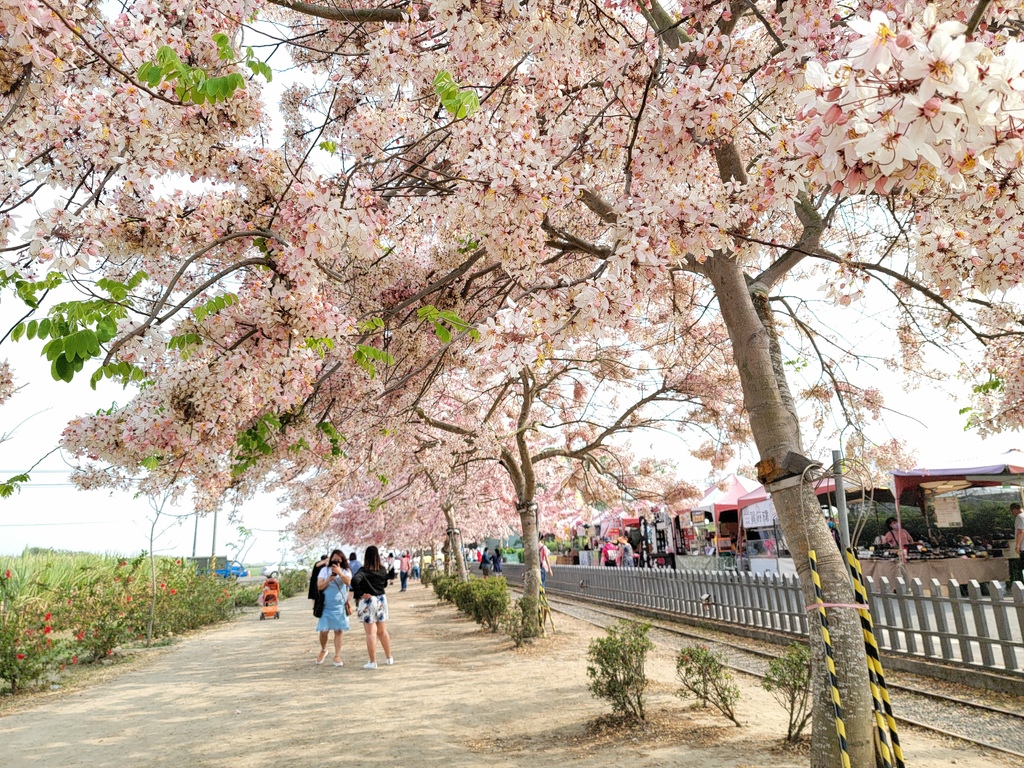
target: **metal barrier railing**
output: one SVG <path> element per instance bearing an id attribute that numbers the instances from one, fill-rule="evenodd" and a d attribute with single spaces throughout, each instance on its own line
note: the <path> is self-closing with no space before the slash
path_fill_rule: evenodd
<path id="1" fill-rule="evenodd" d="M 884 577 L 876 581 L 865 579 L 879 647 L 890 653 L 929 661 L 952 662 L 1024 676 L 1024 585 L 1020 582 L 945 582 L 933 578 L 927 587 L 919 579 L 891 581 Z M 736 625 L 798 636 L 808 635 L 808 618 L 798 577 L 719 570 L 684 570 L 594 567 L 556 565 L 547 579 L 547 593 L 580 596 L 615 604 L 725 622 Z M 503 573 L 511 583 L 521 583 L 524 565 L 507 563 Z"/>

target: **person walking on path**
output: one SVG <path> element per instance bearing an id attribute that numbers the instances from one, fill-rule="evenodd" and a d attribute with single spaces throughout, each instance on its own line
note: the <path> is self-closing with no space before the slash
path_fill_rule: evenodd
<path id="1" fill-rule="evenodd" d="M 500 575 L 502 572 L 502 566 L 503 560 L 500 547 L 495 547 L 494 554 L 492 559 L 493 571 L 494 575 Z"/>
<path id="2" fill-rule="evenodd" d="M 543 537 L 539 537 L 539 555 L 541 575 L 541 587 L 546 589 L 546 578 L 552 571 L 552 567 L 550 561 L 550 553 L 543 541 Z"/>
<path id="3" fill-rule="evenodd" d="M 358 559 L 355 550 L 349 554 L 349 567 L 353 578 L 362 566 L 362 563 Z"/>
<path id="4" fill-rule="evenodd" d="M 485 548 L 482 553 L 479 565 L 485 579 L 491 575 L 491 558 L 489 554 L 489 550 Z"/>
<path id="5" fill-rule="evenodd" d="M 357 616 L 363 624 L 369 660 L 363 669 L 377 669 L 376 648 L 378 636 L 386 656 L 385 664 L 390 665 L 395 662 L 392 656 L 390 636 L 387 629 L 388 607 L 385 593 L 388 581 L 388 574 L 381 562 L 378 547 L 371 546 L 366 549 L 363 566 L 352 581 L 352 590 L 357 602 Z"/>
<path id="6" fill-rule="evenodd" d="M 412 560 L 407 550 L 402 553 L 400 560 L 400 568 L 401 592 L 407 591 L 408 581 L 412 566 Z"/>
<path id="7" fill-rule="evenodd" d="M 314 615 L 315 615 L 317 603 L 320 597 L 320 591 L 318 585 L 319 574 L 321 569 L 328 564 L 329 559 L 329 555 L 325 554 L 312 566 L 308 591 L 308 598 L 314 601 Z"/>
<path id="8" fill-rule="evenodd" d="M 324 593 L 324 611 L 317 624 L 321 648 L 315 664 L 322 664 L 327 656 L 327 642 L 330 631 L 334 631 L 334 666 L 339 667 L 343 665 L 341 657 L 342 641 L 342 633 L 350 628 L 345 606 L 347 601 L 351 576 L 348 565 L 341 550 L 336 549 L 331 552 L 329 564 L 321 569 L 318 578 L 318 589 Z"/>

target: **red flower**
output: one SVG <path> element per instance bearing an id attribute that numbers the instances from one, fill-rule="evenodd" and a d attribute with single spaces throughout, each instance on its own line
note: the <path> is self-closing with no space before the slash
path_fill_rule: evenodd
<path id="1" fill-rule="evenodd" d="M 170 591 L 171 596 L 172 595 L 176 595 L 177 594 L 177 590 L 173 588 Z"/>
<path id="2" fill-rule="evenodd" d="M 114 578 L 114 582 L 118 582 L 120 578 L 115 576 Z"/>
<path id="3" fill-rule="evenodd" d="M 26 658 L 25 654 L 21 653 L 19 653 L 15 655 L 18 660 L 23 660 Z"/>
<path id="4" fill-rule="evenodd" d="M 178 559 L 175 561 L 177 565 L 180 565 L 181 563 L 181 559 Z"/>
<path id="5" fill-rule="evenodd" d="M 5 572 L 5 577 L 6 579 L 10 579 L 11 577 L 11 572 L 8 568 Z"/>
<path id="6" fill-rule="evenodd" d="M 82 641 L 84 641 L 85 633 L 84 629 L 76 635 L 76 639 L 81 642 Z"/>
<path id="7" fill-rule="evenodd" d="M 220 603 L 222 600 L 222 598 L 218 597 L 216 601 L 216 602 Z"/>
<path id="8" fill-rule="evenodd" d="M 51 619 L 51 613 L 47 612 L 44 617 L 44 621 L 50 621 Z"/>
<path id="9" fill-rule="evenodd" d="M 125 560 L 121 560 L 119 563 L 119 567 L 123 567 L 127 565 L 127 561 Z"/>
<path id="10" fill-rule="evenodd" d="M 52 627 L 47 625 L 46 627 L 45 625 L 43 630 L 44 634 L 50 634 L 52 631 Z M 49 616 L 49 614 L 47 614 L 47 619 Z"/>
<path id="11" fill-rule="evenodd" d="M 165 589 L 166 587 L 166 583 L 161 582 L 159 586 L 161 589 Z"/>
<path id="12" fill-rule="evenodd" d="M 73 665 L 74 664 L 77 664 L 77 655 L 76 655 L 74 656 L 73 656 L 71 661 Z"/>
<path id="13" fill-rule="evenodd" d="M 126 597 L 126 601 L 130 602 L 132 600 L 132 596 L 131 595 L 127 595 Z"/>
<path id="14" fill-rule="evenodd" d="M 71 599 L 68 599 L 67 601 L 67 605 L 70 606 L 72 605 L 72 603 Z"/>

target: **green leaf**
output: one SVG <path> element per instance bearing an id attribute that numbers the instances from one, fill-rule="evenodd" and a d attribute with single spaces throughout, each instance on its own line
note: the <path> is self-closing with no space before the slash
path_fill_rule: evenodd
<path id="1" fill-rule="evenodd" d="M 38 339 L 45 339 L 49 334 L 51 323 L 50 318 L 44 318 L 39 321 L 37 332 Z"/>
<path id="2" fill-rule="evenodd" d="M 31 340 L 31 339 L 35 338 L 38 325 L 38 321 L 33 320 L 28 323 L 26 333 L 26 338 Z"/>
<path id="3" fill-rule="evenodd" d="M 12 341 L 18 341 L 25 333 L 26 329 L 26 325 L 22 322 L 17 325 L 12 331 L 11 336 Z"/>
<path id="4" fill-rule="evenodd" d="M 0 498 L 10 498 L 17 489 L 18 491 L 18 485 L 29 482 L 31 476 L 27 473 L 21 473 L 10 478 L 6 481 L 0 484 Z"/>
<path id="5" fill-rule="evenodd" d="M 159 465 L 161 459 L 157 456 L 151 456 L 146 458 L 141 462 L 141 466 L 146 469 L 151 470 L 155 470 Z"/>
<path id="6" fill-rule="evenodd" d="M 479 98 L 473 89 L 462 89 L 454 79 L 451 73 L 442 70 L 435 76 L 433 83 L 436 92 L 440 99 L 442 106 L 457 119 L 462 119 L 471 115 L 479 108 Z"/>
<path id="7" fill-rule="evenodd" d="M 61 355 L 54 360 L 51 366 L 51 375 L 54 380 L 62 380 L 69 383 L 73 379 L 74 371 L 66 356 Z"/>

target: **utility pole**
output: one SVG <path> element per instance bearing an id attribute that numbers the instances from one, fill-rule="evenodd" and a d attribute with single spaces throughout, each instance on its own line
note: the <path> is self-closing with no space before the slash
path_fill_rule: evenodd
<path id="1" fill-rule="evenodd" d="M 851 547 L 845 489 L 844 485 L 842 465 L 843 458 L 841 450 L 832 450 L 833 464 L 833 473 L 837 503 L 839 529 L 841 546 L 844 553 Z"/>
<path id="2" fill-rule="evenodd" d="M 215 509 L 213 520 L 213 529 L 211 549 L 211 563 L 210 568 L 211 572 L 216 569 L 216 545 L 217 519 L 218 513 Z"/>

